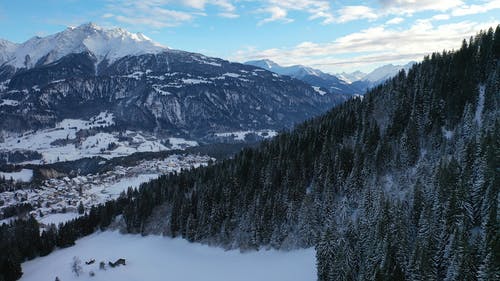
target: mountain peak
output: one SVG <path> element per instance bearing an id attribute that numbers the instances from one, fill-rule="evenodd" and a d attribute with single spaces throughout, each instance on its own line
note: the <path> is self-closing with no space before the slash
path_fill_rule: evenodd
<path id="1" fill-rule="evenodd" d="M 90 22 L 76 27 L 70 27 L 58 33 L 44 37 L 34 37 L 23 43 L 19 44 L 14 44 L 7 41 L 0 41 L 0 64 L 6 63 L 17 68 L 30 68 L 39 63 L 45 64 L 53 62 L 69 54 L 75 53 L 90 52 L 97 58 L 98 62 L 105 60 L 112 62 L 120 58 L 131 55 L 138 55 L 150 53 L 159 53 L 169 49 L 153 41 L 141 33 L 133 33 L 121 28 L 104 28 L 94 23 Z"/>
<path id="2" fill-rule="evenodd" d="M 75 27 L 76 26 L 68 26 L 67 30 L 71 30 L 69 31 L 76 30 L 85 30 L 89 31 L 96 30 L 102 30 L 103 28 L 92 22 L 88 22 L 86 23 L 85 23 Z"/>
<path id="3" fill-rule="evenodd" d="M 256 66 L 277 73 L 281 75 L 286 75 L 291 76 L 296 78 L 298 77 L 302 77 L 306 75 L 310 75 L 317 76 L 324 74 L 319 70 L 315 69 L 302 65 L 282 66 L 275 62 L 269 59 L 260 59 L 262 60 L 257 60 L 245 62 L 245 64 Z"/>
<path id="4" fill-rule="evenodd" d="M 263 68 L 269 70 L 275 68 L 280 68 L 282 67 L 275 62 L 269 59 L 259 59 L 261 60 L 256 60 L 245 62 L 245 64 L 251 65 Z"/>

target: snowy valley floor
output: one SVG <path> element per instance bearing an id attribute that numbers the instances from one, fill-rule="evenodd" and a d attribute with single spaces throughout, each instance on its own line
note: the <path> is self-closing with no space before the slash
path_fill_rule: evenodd
<path id="1" fill-rule="evenodd" d="M 241 253 L 237 251 L 226 251 L 222 249 L 194 243 L 190 243 L 182 239 L 175 239 L 159 236 L 145 236 L 109 232 L 100 232 L 78 240 L 75 246 L 55 251 L 48 256 L 35 259 L 22 264 L 23 275 L 20 281 L 54 281 L 57 275 L 60 281 L 76 280 L 113 281 L 139 281 L 143 280 L 154 281 L 255 281 L 301 281 L 316 280 L 315 254 L 314 249 L 297 250 L 288 252 L 262 250 L 257 252 Z M 81 260 L 82 273 L 78 278 L 71 268 L 75 256 Z M 120 258 L 126 259 L 126 265 L 113 268 L 108 266 L 108 260 L 113 262 Z M 99 261 L 105 261 L 107 270 L 99 270 Z M 90 265 L 84 263 L 95 258 L 95 263 Z M 91 271 L 95 273 L 94 277 L 89 276 Z"/>

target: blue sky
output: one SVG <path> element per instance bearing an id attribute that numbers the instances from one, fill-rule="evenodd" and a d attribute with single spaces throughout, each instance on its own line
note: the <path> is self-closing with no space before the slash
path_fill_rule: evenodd
<path id="1" fill-rule="evenodd" d="M 312 0 L 102 0 L 0 0 L 0 38 L 20 43 L 35 35 L 42 36 L 58 32 L 69 26 L 74 26 L 91 21 L 104 27 L 122 27 L 132 32 L 141 32 L 154 40 L 168 47 L 202 53 L 235 61 L 268 58 L 284 65 L 304 64 L 330 72 L 361 70 L 366 71 L 387 63 L 405 63 L 411 60 L 418 60 L 426 53 L 459 47 L 462 38 L 471 36 L 480 30 L 500 23 L 500 0 L 480 0 L 472 1 L 450 0 L 383 0 L 361 1 Z"/>

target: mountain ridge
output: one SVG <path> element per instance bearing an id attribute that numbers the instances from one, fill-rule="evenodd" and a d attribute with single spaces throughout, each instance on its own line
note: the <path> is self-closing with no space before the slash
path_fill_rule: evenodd
<path id="1" fill-rule="evenodd" d="M 356 71 L 351 73 L 344 73 L 330 74 L 314 68 L 302 65 L 282 66 L 271 60 L 265 59 L 244 62 L 247 64 L 263 68 L 281 75 L 286 75 L 303 81 L 313 86 L 324 88 L 334 93 L 352 94 L 350 95 L 363 94 L 368 89 L 378 85 L 397 75 L 400 70 L 408 71 L 411 66 L 417 62 L 412 61 L 404 65 L 397 65 L 389 64 L 378 67 L 368 73 L 364 73 L 360 71 Z"/>

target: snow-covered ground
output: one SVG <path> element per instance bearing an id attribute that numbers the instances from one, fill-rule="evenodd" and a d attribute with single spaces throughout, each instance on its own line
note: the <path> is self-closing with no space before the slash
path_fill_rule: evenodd
<path id="1" fill-rule="evenodd" d="M 482 113 L 484 109 L 485 95 L 485 86 L 483 85 L 479 85 L 479 93 L 477 105 L 475 115 L 474 120 L 477 124 L 477 125 L 481 127 L 482 125 Z"/>
<path id="2" fill-rule="evenodd" d="M 37 219 L 39 223 L 40 223 L 47 226 L 55 223 L 56 227 L 59 223 L 63 223 L 71 220 L 76 218 L 80 216 L 77 212 L 68 212 L 66 213 L 59 213 L 47 214 L 44 216 Z"/>
<path id="3" fill-rule="evenodd" d="M 118 198 L 118 197 L 122 191 L 126 191 L 129 187 L 138 188 L 142 183 L 149 182 L 150 180 L 158 178 L 161 174 L 141 174 L 131 177 L 125 177 L 111 184 L 107 185 L 97 185 L 92 187 L 89 191 L 89 193 L 94 195 L 98 198 L 97 201 L 104 202 L 114 199 Z"/>
<path id="4" fill-rule="evenodd" d="M 46 257 L 40 257 L 22 264 L 23 275 L 20 281 L 53 281 L 57 277 L 62 281 L 74 280 L 115 281 L 137 281 L 141 280 L 156 281 L 302 281 L 316 280 L 315 253 L 313 249 L 308 249 L 285 252 L 272 250 L 244 253 L 237 251 L 226 251 L 222 249 L 194 243 L 190 243 L 182 239 L 175 239 L 159 236 L 124 235 L 117 232 L 101 232 L 78 240 L 75 246 L 69 248 L 57 250 Z M 82 272 L 78 278 L 71 270 L 74 257 L 78 257 L 81 261 Z M 113 262 L 120 258 L 126 259 L 126 265 L 113 268 L 108 266 L 108 261 Z M 98 264 L 103 260 L 106 264 L 106 270 L 100 270 Z M 85 262 L 95 258 L 95 263 L 86 266 Z M 96 276 L 90 276 L 91 270 Z"/>
<path id="5" fill-rule="evenodd" d="M 216 133 L 215 135 L 218 137 L 230 137 L 234 139 L 232 140 L 239 141 L 244 141 L 247 135 L 250 134 L 255 134 L 263 138 L 271 138 L 277 135 L 278 134 L 276 131 L 272 130 L 260 130 L 256 131 L 242 131 L 230 132 Z"/>
<path id="6" fill-rule="evenodd" d="M 33 170 L 29 169 L 23 169 L 17 172 L 0 172 L 0 178 L 4 178 L 7 180 L 11 180 L 11 179 L 18 182 L 30 182 L 33 176 Z"/>
<path id="7" fill-rule="evenodd" d="M 315 91 L 320 95 L 322 96 L 324 95 L 328 93 L 322 90 L 321 89 L 320 87 L 312 86 L 312 87 L 314 90 Z"/>
<path id="8" fill-rule="evenodd" d="M 3 142 L 0 142 L 0 150 L 6 150 L 11 152 L 17 150 L 27 150 L 39 152 L 43 157 L 42 161 L 31 161 L 32 164 L 51 163 L 62 161 L 69 161 L 87 157 L 100 156 L 108 159 L 115 157 L 126 156 L 138 152 L 143 152 L 162 151 L 172 149 L 183 149 L 189 147 L 199 145 L 194 141 L 190 141 L 180 138 L 170 138 L 171 146 L 167 147 L 158 139 L 154 136 L 142 132 L 128 131 L 124 133 L 112 132 L 100 132 L 88 134 L 85 130 L 108 127 L 114 124 L 114 118 L 113 113 L 103 112 L 89 120 L 69 119 L 65 119 L 59 123 L 53 128 L 25 133 L 21 135 L 10 135 L 6 136 Z"/>

